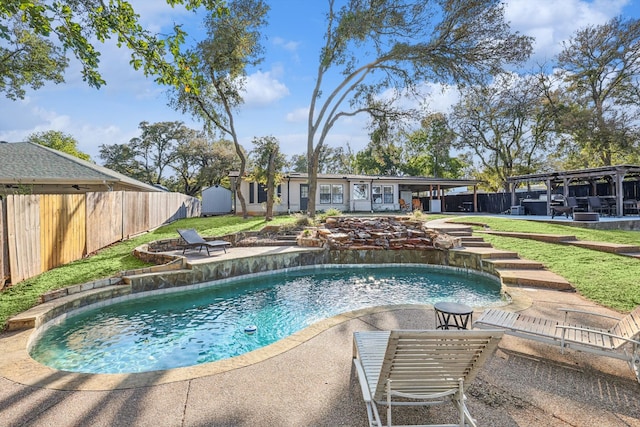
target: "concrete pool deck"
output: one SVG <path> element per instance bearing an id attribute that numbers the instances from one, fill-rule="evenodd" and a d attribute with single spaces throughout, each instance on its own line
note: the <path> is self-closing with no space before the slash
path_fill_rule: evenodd
<path id="1" fill-rule="evenodd" d="M 367 417 L 359 386 L 352 367 L 352 334 L 357 330 L 428 329 L 435 327 L 435 316 L 431 306 L 396 306 L 363 310 L 334 317 L 314 325 L 287 339 L 238 358 L 198 366 L 144 374 L 101 375 L 75 374 L 57 371 L 26 360 L 14 358 L 17 344 L 26 342 L 31 331 L 7 332 L 0 335 L 0 424 L 4 426 L 263 426 L 367 426 Z M 480 426 L 640 426 L 640 385 L 624 361 L 571 351 L 561 355 L 558 348 L 505 335 L 496 353 L 485 365 L 468 393 L 468 407 Z M 560 317 L 557 307 L 569 307 L 616 314 L 573 293 L 533 288 L 507 288 L 517 303 L 507 308 L 545 317 Z M 432 408 L 401 408 L 394 412 L 398 423 L 441 423 L 455 420 L 454 405 L 446 404 Z M 217 253 L 214 258 L 247 256 L 260 250 L 254 248 L 234 248 L 227 254 Z M 207 262 L 194 252 L 189 262 Z M 267 250 L 294 250 L 271 248 Z"/>

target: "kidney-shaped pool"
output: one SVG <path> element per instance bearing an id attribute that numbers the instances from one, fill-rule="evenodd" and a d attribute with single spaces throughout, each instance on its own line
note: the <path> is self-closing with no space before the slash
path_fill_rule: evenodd
<path id="1" fill-rule="evenodd" d="M 89 373 L 134 373 L 188 366 L 234 357 L 273 343 L 318 321 L 341 313 L 374 306 L 401 304 L 433 304 L 439 301 L 454 301 L 477 307 L 504 304 L 500 284 L 496 279 L 475 273 L 431 266 L 394 264 L 393 266 L 363 265 L 317 267 L 227 280 L 195 289 L 142 296 L 131 296 L 123 301 L 73 314 L 61 322 L 52 322 L 44 328 L 30 348 L 30 354 L 38 362 L 59 370 Z"/>

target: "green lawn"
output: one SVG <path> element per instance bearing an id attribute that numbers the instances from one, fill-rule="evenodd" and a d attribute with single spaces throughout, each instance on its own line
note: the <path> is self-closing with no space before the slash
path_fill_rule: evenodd
<path id="1" fill-rule="evenodd" d="M 633 258 L 565 245 L 540 242 L 528 239 L 514 238 L 482 234 L 485 240 L 496 248 L 517 252 L 521 258 L 542 262 L 547 268 L 569 280 L 583 296 L 598 303 L 620 311 L 628 311 L 640 304 L 640 259 Z M 539 221 L 530 221 L 505 218 L 469 216 L 452 221 L 487 225 L 494 231 L 571 235 L 576 237 L 580 240 L 608 242 L 635 245 L 640 245 L 640 231 L 606 230 L 595 230 L 565 225 L 550 224 Z M 478 229 L 484 228 L 478 225 Z"/>
<path id="2" fill-rule="evenodd" d="M 9 317 L 35 306 L 40 295 L 48 291 L 91 281 L 96 279 L 110 277 L 122 271 L 139 268 L 148 265 L 131 255 L 133 249 L 142 244 L 157 240 L 179 237 L 175 229 L 182 228 L 195 228 L 202 236 L 220 236 L 245 231 L 253 231 L 260 230 L 266 225 L 294 224 L 299 218 L 292 216 L 276 216 L 273 221 L 267 222 L 261 217 L 250 218 L 245 220 L 238 216 L 221 216 L 219 217 L 195 218 L 180 220 L 129 240 L 117 243 L 86 258 L 54 269 L 19 283 L 0 293 L 0 331 Z"/>
<path id="3" fill-rule="evenodd" d="M 117 243 L 89 257 L 55 269 L 24 281 L 0 293 L 0 325 L 4 325 L 9 317 L 28 309 L 37 303 L 39 295 L 51 290 L 112 276 L 122 271 L 141 267 L 145 264 L 131 255 L 133 249 L 141 244 L 156 240 L 178 237 L 176 228 L 195 228 L 203 236 L 220 236 L 237 232 L 259 230 L 267 225 L 293 224 L 301 218 L 293 216 L 281 216 L 268 223 L 262 218 L 252 218 L 245 220 L 236 216 L 197 218 L 181 220 L 127 241 Z M 604 305 L 622 311 L 627 311 L 640 304 L 640 260 L 627 257 L 563 245 L 538 242 L 532 240 L 483 235 L 496 248 L 515 251 L 523 258 L 540 261 L 551 270 L 569 280 L 583 296 Z M 455 221 L 482 223 L 489 225 L 492 230 L 554 234 L 573 235 L 582 240 L 593 240 L 632 244 L 640 244 L 640 232 L 592 230 L 582 228 L 503 218 L 469 216 Z M 426 215 L 423 219 L 431 220 L 442 216 Z"/>

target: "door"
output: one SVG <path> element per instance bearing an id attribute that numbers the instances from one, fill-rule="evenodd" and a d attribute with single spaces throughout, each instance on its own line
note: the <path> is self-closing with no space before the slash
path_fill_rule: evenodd
<path id="1" fill-rule="evenodd" d="M 300 209 L 302 212 L 306 212 L 308 207 L 309 188 L 309 184 L 300 184 Z"/>

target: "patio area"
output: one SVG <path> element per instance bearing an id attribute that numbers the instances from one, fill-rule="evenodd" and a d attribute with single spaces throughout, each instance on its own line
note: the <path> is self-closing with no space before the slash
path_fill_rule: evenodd
<path id="1" fill-rule="evenodd" d="M 4 366 L 0 371 L 0 419 L 5 426 L 263 426 L 367 426 L 367 416 L 352 362 L 352 337 L 354 331 L 400 329 L 435 329 L 435 314 L 432 306 L 396 306 L 374 308 L 341 315 L 318 323 L 284 343 L 276 343 L 250 354 L 240 364 L 233 359 L 169 371 L 158 371 L 152 374 L 108 375 L 73 374 L 49 369 L 30 372 L 34 364 L 6 363 L 14 349 L 10 342 L 24 339 L 30 332 L 6 332 L 0 335 L 0 345 L 4 350 Z M 493 357 L 484 366 L 468 393 L 468 406 L 479 426 L 640 426 L 640 385 L 625 362 L 569 350 L 562 355 L 557 347 L 505 335 Z M 565 307 L 617 315 L 614 311 L 599 306 L 574 293 L 527 287 L 506 287 L 516 302 L 507 308 L 535 316 L 560 319 L 562 315 L 556 308 Z M 393 413 L 397 423 L 449 423 L 456 418 L 454 405 L 446 404 L 430 408 L 402 408 Z M 226 254 L 215 254 L 216 259 L 249 256 L 259 252 L 259 248 L 233 248 Z M 193 250 L 190 261 L 201 263 L 208 259 Z M 525 216 L 529 220 L 552 220 L 538 217 Z M 572 220 L 556 217 L 554 221 L 563 222 Z M 602 223 L 618 220 L 603 218 Z M 270 251 L 285 249 L 279 248 L 264 249 Z"/>

